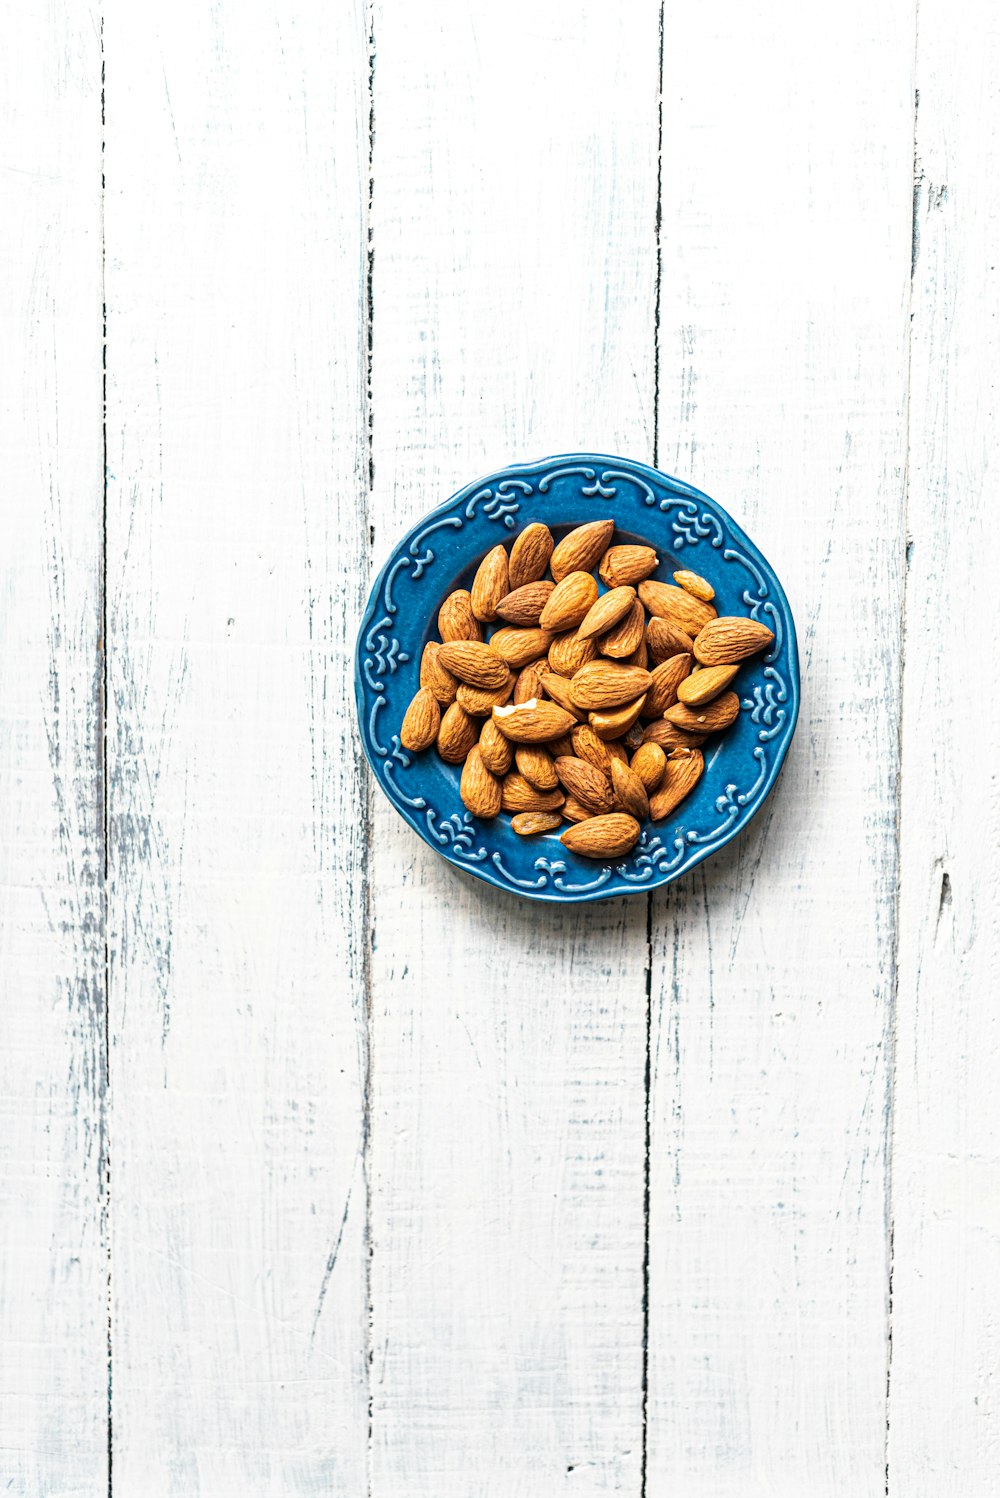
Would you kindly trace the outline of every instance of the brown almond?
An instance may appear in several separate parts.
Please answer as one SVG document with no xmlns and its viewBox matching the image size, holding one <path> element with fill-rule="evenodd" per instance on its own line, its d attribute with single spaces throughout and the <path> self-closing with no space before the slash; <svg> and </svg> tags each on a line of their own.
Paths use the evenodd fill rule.
<svg viewBox="0 0 1000 1498">
<path fill-rule="evenodd" d="M 571 715 L 554 702 L 540 699 L 533 699 L 523 703 L 494 709 L 493 720 L 506 737 L 516 743 L 543 743 L 571 731 L 575 721 Z"/>
<path fill-rule="evenodd" d="M 485 819 L 494 819 L 501 811 L 501 782 L 484 764 L 479 746 L 475 744 L 470 750 L 464 764 L 460 780 L 460 796 L 468 811 L 474 816 Z"/>
<path fill-rule="evenodd" d="M 536 627 L 520 628 L 511 626 L 499 629 L 492 635 L 489 644 L 491 649 L 515 670 L 519 670 L 546 653 L 552 640 L 551 632 Z"/>
<path fill-rule="evenodd" d="M 482 641 L 483 637 L 482 627 L 473 612 L 471 594 L 466 590 L 456 590 L 446 598 L 438 613 L 438 630 L 444 643 L 463 640 Z"/>
<path fill-rule="evenodd" d="M 652 719 L 662 717 L 668 708 L 673 706 L 677 699 L 678 687 L 690 672 L 692 661 L 691 655 L 686 653 L 672 656 L 653 669 L 651 686 L 643 710 L 643 716 Z"/>
<path fill-rule="evenodd" d="M 574 823 L 586 821 L 597 814 L 590 808 L 571 796 L 567 796 L 561 811 L 562 818 Z"/>
<path fill-rule="evenodd" d="M 456 679 L 440 661 L 441 645 L 436 641 L 427 641 L 422 654 L 420 669 L 420 685 L 431 690 L 439 704 L 446 706 L 455 700 L 458 683 Z"/>
<path fill-rule="evenodd" d="M 649 689 L 651 678 L 650 673 L 640 668 L 626 666 L 600 658 L 585 665 L 572 677 L 572 699 L 577 706 L 589 710 L 604 710 L 630 702 Z"/>
<path fill-rule="evenodd" d="M 574 756 L 590 763 L 607 778 L 611 776 L 611 756 L 606 745 L 598 736 L 589 724 L 582 724 L 571 733 Z"/>
<path fill-rule="evenodd" d="M 599 813 L 611 811 L 613 804 L 613 792 L 609 779 L 587 761 L 570 757 L 561 757 L 554 762 L 555 772 L 566 791 L 578 801 Z"/>
<path fill-rule="evenodd" d="M 609 588 L 625 585 L 635 585 L 651 576 L 660 562 L 653 548 L 643 545 L 617 545 L 609 548 L 602 558 L 598 574 Z"/>
<path fill-rule="evenodd" d="M 630 664 L 644 664 L 644 661 L 637 661 L 630 659 L 641 651 L 645 658 L 645 613 L 641 603 L 636 597 L 630 608 L 618 623 L 599 640 L 598 647 L 601 654 L 616 659 L 627 659 Z"/>
<path fill-rule="evenodd" d="M 537 789 L 544 791 L 553 790 L 558 787 L 559 781 L 551 754 L 541 745 L 517 745 L 515 755 L 516 770 Z"/>
<path fill-rule="evenodd" d="M 700 706 L 716 697 L 730 685 L 739 670 L 739 664 L 709 667 L 696 671 L 680 683 L 677 692 L 678 700 L 690 707 Z"/>
<path fill-rule="evenodd" d="M 618 739 L 630 730 L 643 710 L 647 694 L 643 694 L 632 702 L 613 709 L 591 711 L 588 715 L 588 722 L 598 736 L 605 740 Z"/>
<path fill-rule="evenodd" d="M 580 641 L 576 629 L 559 634 L 551 643 L 548 653 L 549 664 L 554 672 L 565 677 L 572 677 L 579 668 L 597 656 L 597 642 L 593 640 Z"/>
<path fill-rule="evenodd" d="M 649 811 L 648 795 L 640 777 L 628 766 L 615 759 L 611 763 L 612 777 L 612 787 L 614 792 L 616 809 L 631 814 L 641 822 L 647 818 Z"/>
<path fill-rule="evenodd" d="M 703 773 L 704 765 L 703 755 L 697 748 L 686 751 L 676 751 L 668 756 L 662 780 L 659 787 L 650 799 L 650 817 L 656 822 L 670 815 L 694 788 Z"/>
<path fill-rule="evenodd" d="M 556 585 L 551 580 L 540 580 L 522 586 L 506 595 L 497 606 L 496 616 L 513 625 L 521 627 L 538 625 L 541 614 Z"/>
<path fill-rule="evenodd" d="M 508 559 L 506 550 L 503 545 L 497 545 L 485 556 L 476 573 L 471 590 L 471 606 L 476 618 L 482 622 L 491 622 L 496 618 L 498 605 L 508 592 Z"/>
<path fill-rule="evenodd" d="M 503 705 L 510 697 L 515 679 L 512 672 L 508 672 L 508 678 L 501 687 L 493 689 L 474 687 L 464 683 L 460 683 L 457 690 L 456 699 L 470 716 L 477 718 L 487 718 L 491 716 L 493 707 Z"/>
<path fill-rule="evenodd" d="M 553 812 L 521 812 L 512 817 L 511 826 L 515 833 L 521 836 L 531 836 L 553 831 L 562 823 L 562 811 Z"/>
<path fill-rule="evenodd" d="M 707 666 L 725 665 L 739 662 L 769 647 L 774 641 L 773 632 L 763 625 L 749 618 L 736 616 L 715 618 L 706 623 L 697 636 L 694 645 L 694 655 L 699 662 Z"/>
<path fill-rule="evenodd" d="M 627 585 L 610 590 L 596 599 L 578 626 L 578 638 L 586 639 L 603 635 L 615 627 L 630 610 L 636 598 L 635 590 Z"/>
<path fill-rule="evenodd" d="M 510 674 L 508 663 L 488 645 L 473 640 L 463 640 L 446 643 L 442 646 L 439 660 L 459 681 L 475 687 L 494 689 L 504 686 Z"/>
<path fill-rule="evenodd" d="M 675 583 L 696 598 L 704 602 L 711 602 L 715 596 L 714 588 L 701 576 L 691 571 L 685 570 L 677 570 L 672 575 Z"/>
<path fill-rule="evenodd" d="M 539 621 L 542 628 L 556 632 L 578 627 L 598 597 L 598 584 L 588 572 L 574 571 L 563 577 L 557 584 L 544 607 Z"/>
<path fill-rule="evenodd" d="M 556 546 L 550 558 L 550 566 L 553 578 L 558 582 L 571 573 L 578 571 L 589 573 L 595 568 L 610 542 L 614 529 L 614 522 L 611 518 L 584 524 L 569 532 Z"/>
<path fill-rule="evenodd" d="M 582 711 L 575 706 L 570 695 L 571 685 L 569 680 L 550 671 L 542 679 L 542 688 L 548 696 L 572 715 L 575 720 L 583 721 L 584 715 Z"/>
<path fill-rule="evenodd" d="M 574 752 L 573 742 L 570 734 L 564 734 L 555 739 L 545 741 L 545 746 L 548 752 L 555 758 L 562 755 L 572 756 Z"/>
<path fill-rule="evenodd" d="M 629 762 L 624 740 L 608 740 L 602 741 L 610 759 L 617 759 L 623 763 L 628 764 Z"/>
<path fill-rule="evenodd" d="M 537 522 L 529 525 L 517 537 L 512 544 L 508 568 L 510 589 L 514 590 L 543 578 L 555 545 L 553 536 L 546 525 Z"/>
<path fill-rule="evenodd" d="M 633 754 L 630 767 L 642 782 L 648 794 L 652 793 L 661 782 L 666 764 L 666 756 L 664 750 L 656 743 L 648 742 L 640 745 Z"/>
<path fill-rule="evenodd" d="M 529 663 L 518 673 L 513 694 L 513 702 L 519 703 L 538 697 L 540 693 L 542 679 L 549 669 L 547 659 L 543 657 Z"/>
<path fill-rule="evenodd" d="M 680 653 L 693 653 L 693 637 L 666 620 L 653 617 L 649 622 L 646 631 L 646 640 L 650 657 L 654 664 L 659 664 L 670 657 Z"/>
<path fill-rule="evenodd" d="M 717 613 L 714 607 L 697 599 L 681 588 L 653 580 L 647 580 L 639 585 L 639 595 L 649 614 L 666 619 L 678 629 L 693 636 Z"/>
<path fill-rule="evenodd" d="M 619 857 L 630 851 L 639 840 L 641 830 L 639 822 L 632 816 L 622 813 L 613 813 L 592 818 L 568 828 L 561 836 L 562 843 L 570 852 L 590 858 L 604 860 Z"/>
<path fill-rule="evenodd" d="M 648 669 L 650 668 L 649 657 L 645 635 L 644 635 L 635 651 L 629 656 L 622 658 L 622 664 Z"/>
<path fill-rule="evenodd" d="M 541 792 L 522 776 L 515 771 L 505 776 L 501 784 L 502 810 L 511 813 L 530 811 L 554 811 L 560 809 L 563 805 L 565 798 L 561 791 Z"/>
<path fill-rule="evenodd" d="M 662 718 L 647 725 L 643 733 L 642 743 L 653 743 L 658 745 L 667 753 L 678 748 L 696 748 L 705 742 L 706 734 L 690 734 Z"/>
<path fill-rule="evenodd" d="M 493 774 L 501 777 L 509 771 L 513 763 L 514 749 L 512 742 L 505 737 L 490 717 L 483 724 L 479 738 L 479 747 L 484 765 Z"/>
<path fill-rule="evenodd" d="M 449 763 L 462 763 L 477 740 L 477 723 L 457 701 L 448 707 L 442 717 L 437 736 L 437 749 L 442 759 Z"/>
<path fill-rule="evenodd" d="M 663 715 L 666 720 L 685 731 L 695 733 L 714 733 L 729 727 L 739 714 L 740 704 L 738 695 L 734 692 L 726 692 L 700 707 L 693 708 L 679 702 L 668 709 Z"/>
<path fill-rule="evenodd" d="M 402 747 L 413 752 L 420 752 L 428 748 L 436 739 L 441 720 L 440 705 L 429 687 L 421 687 L 411 701 L 404 716 L 400 731 L 400 742 Z"/>
</svg>

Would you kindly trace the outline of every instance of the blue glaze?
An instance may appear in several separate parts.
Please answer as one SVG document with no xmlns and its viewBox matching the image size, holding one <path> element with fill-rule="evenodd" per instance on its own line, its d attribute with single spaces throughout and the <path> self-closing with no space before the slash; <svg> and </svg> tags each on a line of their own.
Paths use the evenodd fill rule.
<svg viewBox="0 0 1000 1498">
<path fill-rule="evenodd" d="M 401 816 L 452 865 L 495 886 L 539 901 L 570 903 L 636 893 L 673 881 L 734 838 L 758 811 L 775 783 L 794 731 L 800 703 L 795 626 L 784 591 L 764 557 L 730 516 L 708 496 L 641 463 L 602 455 L 570 454 L 510 467 L 466 487 L 428 515 L 399 542 L 373 585 L 356 646 L 355 694 L 363 747 L 376 779 Z M 459 797 L 460 768 L 443 763 L 432 749 L 418 756 L 401 749 L 398 735 L 404 714 L 419 685 L 419 662 L 425 642 L 436 636 L 436 616 L 442 600 L 455 588 L 470 586 L 481 559 L 498 542 L 508 543 L 531 521 L 543 521 L 559 537 L 574 526 L 609 515 L 616 520 L 614 543 L 639 542 L 653 546 L 661 557 L 656 577 L 668 582 L 679 566 L 698 572 L 714 586 L 719 614 L 748 614 L 766 624 L 777 636 L 771 651 L 744 664 L 732 687 L 742 700 L 742 712 L 728 731 L 707 741 L 705 774 L 671 820 L 645 825 L 639 844 L 627 857 L 607 866 L 569 853 L 555 834 L 520 839 L 504 813 L 492 823 L 471 817 Z"/>
</svg>

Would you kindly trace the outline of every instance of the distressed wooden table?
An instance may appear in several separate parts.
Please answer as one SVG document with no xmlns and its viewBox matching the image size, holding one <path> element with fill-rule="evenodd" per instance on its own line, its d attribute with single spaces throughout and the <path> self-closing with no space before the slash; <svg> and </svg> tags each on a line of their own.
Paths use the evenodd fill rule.
<svg viewBox="0 0 1000 1498">
<path fill-rule="evenodd" d="M 173 0 L 30 0 L 4 17 L 0 193 L 4 448 L 0 695 L 0 1096 L 0 1489 L 34 1498 L 548 1497 L 557 1493 L 706 1498 L 974 1498 L 996 1492 L 1000 1462 L 1000 1077 L 996 652 L 997 570 L 989 539 L 997 472 L 1000 31 L 990 5 L 932 0 L 755 3 L 379 0 Z M 508 461 L 577 448 L 632 454 L 704 487 L 745 522 L 787 583 L 804 647 L 804 713 L 778 793 L 740 842 L 654 898 L 560 911 L 532 906 L 455 876 L 370 791 L 352 718 L 352 637 L 372 572 L 403 528 L 465 481 Z"/>
</svg>

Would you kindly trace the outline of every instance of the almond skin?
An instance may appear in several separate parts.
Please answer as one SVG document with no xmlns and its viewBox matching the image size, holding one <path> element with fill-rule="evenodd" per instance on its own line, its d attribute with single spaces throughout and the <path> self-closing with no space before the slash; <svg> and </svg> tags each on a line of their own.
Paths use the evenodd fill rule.
<svg viewBox="0 0 1000 1498">
<path fill-rule="evenodd" d="M 605 777 L 611 778 L 611 757 L 605 744 L 597 735 L 589 724 L 583 724 L 572 731 L 573 752 L 577 758 L 587 761 Z"/>
<path fill-rule="evenodd" d="M 587 572 L 573 571 L 559 581 L 545 604 L 539 621 L 542 628 L 554 632 L 567 630 L 579 626 L 598 597 L 598 586 L 594 578 Z"/>
<path fill-rule="evenodd" d="M 574 823 L 584 822 L 597 814 L 591 809 L 571 796 L 567 796 L 561 811 L 562 818 Z"/>
<path fill-rule="evenodd" d="M 573 716 L 575 720 L 582 721 L 584 714 L 573 704 L 570 692 L 570 681 L 554 672 L 548 672 L 542 679 L 541 685 L 544 692 L 553 700 Z"/>
<path fill-rule="evenodd" d="M 498 605 L 508 592 L 508 559 L 506 550 L 503 545 L 497 545 L 485 557 L 478 568 L 471 590 L 471 606 L 476 618 L 482 622 L 491 622 L 496 618 Z"/>
<path fill-rule="evenodd" d="M 578 801 L 599 813 L 611 811 L 613 804 L 613 792 L 609 779 L 588 762 L 577 758 L 561 757 L 555 761 L 554 768 L 559 780 L 567 792 Z"/>
<path fill-rule="evenodd" d="M 642 669 L 650 669 L 649 656 L 645 635 L 644 635 L 635 651 L 630 655 L 622 659 L 623 664 L 640 667 Z"/>
<path fill-rule="evenodd" d="M 636 597 L 635 590 L 627 585 L 611 590 L 598 598 L 590 608 L 577 629 L 579 639 L 587 639 L 606 634 L 610 630 L 629 612 Z"/>
<path fill-rule="evenodd" d="M 701 576 L 691 571 L 685 570 L 680 570 L 673 573 L 673 579 L 676 585 L 682 588 L 696 598 L 704 602 L 711 602 L 715 596 L 715 592 L 712 586 Z"/>
<path fill-rule="evenodd" d="M 645 652 L 645 614 L 641 602 L 635 598 L 630 609 L 614 627 L 604 634 L 598 643 L 600 653 L 611 658 L 627 660 L 631 664 L 644 664 Z M 644 653 L 642 661 L 630 660 L 640 650 Z"/>
<path fill-rule="evenodd" d="M 574 752 L 572 739 L 569 734 L 564 734 L 555 739 L 545 742 L 546 749 L 554 758 L 564 755 L 572 756 Z"/>
<path fill-rule="evenodd" d="M 618 759 L 620 762 L 628 764 L 629 760 L 625 745 L 625 741 L 611 740 L 606 741 L 602 741 L 610 759 Z"/>
<path fill-rule="evenodd" d="M 518 773 L 514 772 L 507 775 L 501 783 L 501 804 L 504 811 L 515 813 L 526 811 L 554 811 L 560 809 L 563 805 L 565 798 L 561 791 L 540 792 Z"/>
<path fill-rule="evenodd" d="M 625 585 L 635 585 L 651 576 L 659 564 L 659 558 L 651 547 L 640 545 L 620 545 L 610 547 L 605 553 L 599 568 L 599 576 L 609 588 Z"/>
<path fill-rule="evenodd" d="M 488 645 L 470 640 L 448 642 L 442 646 L 439 660 L 460 681 L 472 686 L 491 690 L 504 687 L 510 674 L 508 663 L 504 660 Z"/>
<path fill-rule="evenodd" d="M 693 636 L 717 613 L 712 605 L 698 600 L 682 588 L 652 580 L 647 580 L 639 585 L 639 596 L 649 613 L 657 617 L 665 618 L 678 629 Z"/>
<path fill-rule="evenodd" d="M 614 520 L 606 519 L 585 524 L 572 530 L 560 541 L 551 555 L 550 566 L 553 578 L 558 582 L 572 572 L 579 571 L 589 573 L 595 568 L 611 540 L 614 529 Z"/>
<path fill-rule="evenodd" d="M 514 749 L 512 742 L 505 737 L 490 717 L 483 723 L 479 739 L 479 748 L 483 763 L 493 775 L 501 777 L 508 773 L 513 763 Z"/>
<path fill-rule="evenodd" d="M 639 746 L 632 756 L 631 768 L 641 781 L 648 795 L 657 789 L 662 779 L 666 764 L 666 756 L 664 751 L 657 743 L 649 742 Z"/>
<path fill-rule="evenodd" d="M 644 731 L 641 723 L 636 722 L 626 733 L 620 741 L 623 748 L 629 754 L 633 753 L 640 747 L 644 740 Z"/>
<path fill-rule="evenodd" d="M 679 686 L 677 692 L 678 700 L 690 707 L 698 707 L 710 701 L 729 686 L 740 669 L 738 664 L 729 665 L 704 668 L 687 677 Z"/>
<path fill-rule="evenodd" d="M 649 802 L 646 790 L 640 777 L 628 766 L 615 759 L 612 763 L 612 786 L 615 797 L 615 809 L 629 814 L 637 818 L 640 822 L 646 819 L 649 813 Z"/>
<path fill-rule="evenodd" d="M 774 641 L 773 632 L 753 619 L 737 616 L 716 618 L 705 624 L 696 638 L 694 646 L 695 659 L 707 666 L 725 665 L 739 662 L 769 647 Z"/>
<path fill-rule="evenodd" d="M 646 628 L 646 640 L 650 657 L 654 664 L 659 664 L 670 657 L 679 653 L 691 654 L 693 650 L 693 640 L 692 636 L 677 628 L 668 621 L 653 617 Z"/>
<path fill-rule="evenodd" d="M 441 721 L 440 705 L 429 687 L 421 687 L 412 700 L 404 716 L 400 731 L 400 742 L 403 747 L 413 752 L 420 752 L 430 747 L 436 739 Z"/>
<path fill-rule="evenodd" d="M 477 727 L 476 722 L 457 701 L 448 707 L 442 717 L 437 736 L 437 749 L 442 759 L 449 763 L 457 764 L 462 763 L 477 740 Z"/>
<path fill-rule="evenodd" d="M 548 653 L 549 664 L 554 672 L 564 677 L 570 678 L 584 665 L 595 658 L 597 654 L 597 642 L 593 640 L 580 641 L 576 629 L 559 634 L 551 643 Z"/>
<path fill-rule="evenodd" d="M 652 681 L 643 710 L 643 716 L 652 719 L 662 717 L 668 708 L 672 707 L 677 700 L 678 689 L 681 682 L 688 676 L 692 663 L 692 656 L 686 653 L 673 656 L 656 666 L 652 673 Z"/>
<path fill-rule="evenodd" d="M 664 718 L 675 726 L 692 733 L 712 733 L 727 728 L 738 716 L 740 709 L 739 696 L 733 692 L 726 692 L 703 706 L 692 708 L 679 702 L 664 712 Z"/>
<path fill-rule="evenodd" d="M 497 605 L 496 616 L 510 624 L 521 627 L 538 625 L 542 611 L 556 585 L 548 580 L 540 580 L 523 586 L 507 594 Z"/>
<path fill-rule="evenodd" d="M 544 657 L 527 664 L 518 674 L 513 693 L 513 703 L 520 703 L 540 696 L 542 679 L 549 669 L 548 662 Z"/>
<path fill-rule="evenodd" d="M 538 789 L 544 791 L 557 789 L 559 784 L 552 757 L 545 747 L 537 745 L 518 745 L 515 754 L 516 771 Z"/>
<path fill-rule="evenodd" d="M 505 627 L 495 631 L 490 640 L 490 648 L 513 669 L 519 670 L 546 653 L 551 642 L 551 632 L 538 628 Z"/>
<path fill-rule="evenodd" d="M 473 613 L 471 594 L 466 590 L 456 590 L 446 598 L 438 613 L 438 628 L 442 641 L 449 642 L 465 640 L 474 641 L 482 641 L 483 633 L 481 625 Z"/>
<path fill-rule="evenodd" d="M 639 822 L 632 816 L 622 813 L 612 813 L 591 818 L 568 828 L 561 836 L 561 842 L 570 852 L 594 859 L 610 859 L 622 856 L 633 848 L 639 840 L 641 830 Z"/>
<path fill-rule="evenodd" d="M 531 836 L 553 831 L 559 826 L 562 820 L 562 814 L 559 810 L 552 812 L 522 812 L 513 816 L 511 822 L 512 829 L 520 836 Z"/>
<path fill-rule="evenodd" d="M 524 703 L 494 709 L 493 720 L 504 736 L 516 743 L 543 743 L 571 731 L 576 722 L 572 716 L 554 702 L 536 699 Z"/>
<path fill-rule="evenodd" d="M 472 815 L 489 820 L 495 818 L 501 810 L 501 781 L 486 768 L 478 745 L 474 745 L 470 750 L 464 764 L 460 780 L 460 795 L 463 803 Z"/>
<path fill-rule="evenodd" d="M 643 710 L 647 694 L 642 694 L 639 698 L 618 708 L 601 711 L 591 711 L 588 715 L 588 722 L 598 736 L 604 740 L 615 740 L 629 732 Z"/>
<path fill-rule="evenodd" d="M 572 679 L 572 699 L 577 706 L 588 710 L 604 710 L 626 704 L 648 690 L 651 682 L 650 673 L 640 668 L 621 665 L 615 662 L 602 659 L 595 660 L 580 668 Z"/>
<path fill-rule="evenodd" d="M 440 705 L 446 706 L 455 700 L 458 683 L 454 676 L 444 666 L 440 660 L 441 645 L 435 641 L 428 641 L 422 654 L 420 669 L 420 685 L 430 689 Z"/>
<path fill-rule="evenodd" d="M 533 522 L 521 532 L 512 544 L 508 567 L 510 589 L 515 590 L 527 584 L 537 581 L 543 577 L 554 549 L 554 539 L 546 525 Z"/>
<path fill-rule="evenodd" d="M 705 742 L 706 734 L 691 734 L 662 718 L 646 725 L 641 742 L 658 744 L 666 753 L 679 748 L 696 748 Z"/>
<path fill-rule="evenodd" d="M 493 707 L 503 705 L 510 697 L 515 679 L 513 673 L 508 672 L 508 678 L 500 688 L 492 689 L 474 687 L 461 682 L 457 689 L 456 699 L 470 716 L 477 718 L 487 718 L 491 716 Z"/>
<path fill-rule="evenodd" d="M 671 814 L 695 786 L 703 773 L 704 765 L 703 755 L 697 748 L 687 751 L 675 752 L 668 757 L 663 778 L 659 787 L 650 799 L 650 815 L 653 821 L 661 820 Z"/>
</svg>

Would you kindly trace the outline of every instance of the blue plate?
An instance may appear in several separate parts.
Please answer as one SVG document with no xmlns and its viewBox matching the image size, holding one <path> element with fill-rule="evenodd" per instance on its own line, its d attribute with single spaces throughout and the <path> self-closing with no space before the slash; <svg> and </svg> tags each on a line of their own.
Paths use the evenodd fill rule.
<svg viewBox="0 0 1000 1498">
<path fill-rule="evenodd" d="M 464 488 L 422 520 L 396 546 L 371 591 L 357 642 L 355 685 L 358 716 L 365 752 L 380 786 L 401 815 L 431 847 L 455 867 L 500 888 L 540 901 L 573 903 L 645 891 L 676 879 L 735 837 L 762 806 L 778 775 L 795 727 L 800 699 L 795 629 L 785 593 L 767 561 L 731 517 L 708 496 L 645 465 L 624 459 L 590 454 L 570 454 L 507 468 Z M 714 586 L 719 614 L 750 614 L 775 632 L 773 650 L 744 664 L 734 684 L 743 704 L 735 724 L 705 745 L 706 770 L 697 787 L 669 821 L 645 824 L 639 844 L 627 857 L 605 865 L 568 853 L 555 833 L 526 839 L 514 834 L 506 814 L 489 823 L 470 816 L 459 797 L 460 768 L 445 764 L 432 750 L 416 756 L 400 748 L 399 732 L 404 713 L 419 684 L 419 661 L 426 641 L 436 637 L 436 616 L 441 602 L 454 588 L 469 588 L 482 557 L 500 541 L 508 542 L 531 521 L 544 521 L 558 538 L 575 525 L 610 515 L 616 520 L 615 543 L 644 542 L 654 546 L 661 559 L 656 576 L 667 582 L 679 566 L 698 572 Z"/>
</svg>

